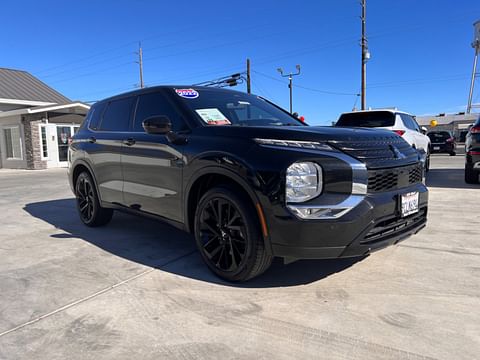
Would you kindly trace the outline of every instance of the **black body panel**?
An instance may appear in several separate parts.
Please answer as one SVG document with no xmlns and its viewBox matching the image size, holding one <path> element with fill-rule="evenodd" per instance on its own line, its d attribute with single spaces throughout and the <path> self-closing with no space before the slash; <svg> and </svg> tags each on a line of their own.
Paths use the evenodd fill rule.
<svg viewBox="0 0 480 360">
<path fill-rule="evenodd" d="M 275 256 L 298 258 L 316 258 L 363 255 L 369 251 L 398 241 L 418 231 L 425 224 L 428 204 L 428 192 L 422 181 L 422 169 L 418 153 L 400 137 L 390 131 L 357 128 L 313 127 L 304 125 L 288 114 L 287 126 L 260 126 L 206 125 L 199 116 L 185 105 L 186 99 L 177 96 L 173 90 L 183 87 L 172 86 L 144 89 L 107 99 L 95 104 L 91 112 L 112 102 L 130 97 L 134 98 L 129 116 L 129 127 L 123 131 L 96 130 L 85 124 L 75 136 L 69 150 L 69 179 L 72 187 L 79 170 L 85 168 L 91 173 L 99 190 L 102 206 L 163 218 L 188 231 L 192 231 L 192 222 L 199 191 L 209 184 L 227 181 L 243 191 L 264 217 L 267 229 L 264 239 L 268 251 Z M 300 160 L 321 165 L 323 186 L 322 194 L 302 204 L 311 207 L 337 206 L 349 201 L 354 193 L 363 199 L 347 213 L 339 218 L 310 220 L 300 219 L 288 208 L 285 191 L 287 167 Z M 184 127 L 166 134 L 150 134 L 134 131 L 139 95 L 161 91 L 182 120 Z M 399 212 L 399 196 L 412 191 L 419 192 L 420 213 L 401 219 Z M 273 139 L 294 142 L 312 142 L 324 144 L 322 150 L 295 146 L 268 146 L 260 144 L 256 139 Z M 208 88 L 209 93 L 232 93 L 245 101 L 258 101 L 257 97 L 236 92 Z M 358 183 L 358 170 L 364 174 L 365 184 Z M 193 87 L 201 96 L 203 88 Z"/>
</svg>

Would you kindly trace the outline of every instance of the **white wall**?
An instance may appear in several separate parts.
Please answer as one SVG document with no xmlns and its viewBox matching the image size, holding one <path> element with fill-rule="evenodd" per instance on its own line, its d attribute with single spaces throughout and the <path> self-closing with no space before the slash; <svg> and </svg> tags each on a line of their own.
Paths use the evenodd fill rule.
<svg viewBox="0 0 480 360">
<path fill-rule="evenodd" d="M 9 117 L 0 118 L 0 159 L 1 157 L 0 167 L 7 168 L 27 168 L 26 154 L 25 141 L 24 129 L 21 123 L 21 115 Z M 20 132 L 22 147 L 22 160 L 12 159 L 6 159 L 6 150 L 4 128 L 13 125 L 20 125 Z"/>
</svg>

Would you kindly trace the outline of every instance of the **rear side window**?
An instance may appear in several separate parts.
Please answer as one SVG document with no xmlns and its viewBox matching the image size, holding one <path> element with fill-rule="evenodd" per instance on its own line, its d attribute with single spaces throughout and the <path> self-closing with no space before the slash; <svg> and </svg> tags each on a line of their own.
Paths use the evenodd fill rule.
<svg viewBox="0 0 480 360">
<path fill-rule="evenodd" d="M 88 113 L 86 121 L 89 121 L 88 125 L 90 129 L 97 130 L 100 122 L 100 120 L 106 105 L 106 103 L 100 103 L 93 106 Z"/>
<path fill-rule="evenodd" d="M 131 115 L 133 101 L 135 97 L 129 97 L 124 99 L 114 100 L 108 103 L 107 107 L 104 112 L 100 126 L 100 130 L 107 131 L 129 131 L 129 127 Z"/>
<path fill-rule="evenodd" d="M 342 114 L 336 124 L 336 126 L 347 127 L 389 127 L 394 126 L 395 120 L 395 116 L 392 112 L 384 111 L 376 111 L 374 112 L 360 112 L 354 113 Z"/>
<path fill-rule="evenodd" d="M 412 130 L 419 131 L 419 129 L 418 125 L 414 119 L 409 115 L 405 114 L 399 114 L 403 121 L 406 127 Z"/>
<path fill-rule="evenodd" d="M 154 92 L 145 94 L 139 96 L 135 116 L 133 131 L 136 132 L 144 132 L 142 122 L 149 117 L 154 116 L 165 116 L 169 118 L 172 124 L 172 131 L 178 131 L 185 130 L 185 124 L 180 114 L 165 96 L 162 92 Z"/>
</svg>

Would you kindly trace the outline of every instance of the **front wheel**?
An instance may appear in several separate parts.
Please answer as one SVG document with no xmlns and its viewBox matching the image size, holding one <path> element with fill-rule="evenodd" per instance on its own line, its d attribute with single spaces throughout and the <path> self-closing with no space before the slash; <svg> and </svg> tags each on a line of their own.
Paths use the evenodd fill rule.
<svg viewBox="0 0 480 360">
<path fill-rule="evenodd" d="M 108 223 L 111 219 L 113 215 L 113 210 L 111 209 L 101 207 L 99 198 L 92 178 L 90 174 L 86 172 L 81 172 L 77 178 L 75 188 L 77 208 L 80 218 L 85 225 L 92 227 L 102 226 Z"/>
<path fill-rule="evenodd" d="M 218 276 L 228 281 L 241 282 L 262 274 L 271 264 L 273 257 L 267 253 L 257 219 L 255 209 L 250 202 L 245 200 L 232 189 L 224 187 L 216 187 L 206 192 L 201 199 L 196 210 L 195 219 L 195 240 L 203 259 L 209 268 Z"/>
</svg>

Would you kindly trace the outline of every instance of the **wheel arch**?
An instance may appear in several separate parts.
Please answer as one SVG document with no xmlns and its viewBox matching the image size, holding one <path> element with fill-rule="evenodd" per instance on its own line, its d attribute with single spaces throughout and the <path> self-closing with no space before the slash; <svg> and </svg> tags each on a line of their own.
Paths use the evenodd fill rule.
<svg viewBox="0 0 480 360">
<path fill-rule="evenodd" d="M 91 165 L 87 162 L 83 160 L 78 160 L 72 165 L 71 176 L 72 189 L 75 193 L 75 187 L 76 181 L 78 177 L 82 171 L 87 171 L 90 175 L 92 177 L 97 194 L 98 197 L 101 203 L 103 204 L 99 190 L 98 185 L 95 174 L 93 170 Z"/>
<path fill-rule="evenodd" d="M 197 172 L 187 185 L 184 194 L 184 211 L 185 227 L 190 233 L 194 233 L 194 222 L 196 205 L 204 193 L 214 186 L 225 185 L 232 187 L 246 195 L 250 200 L 252 205 L 256 211 L 256 214 L 263 237 L 267 251 L 271 254 L 270 240 L 269 242 L 268 228 L 262 206 L 256 194 L 247 181 L 232 171 L 221 167 L 213 166 L 209 166 Z"/>
</svg>

